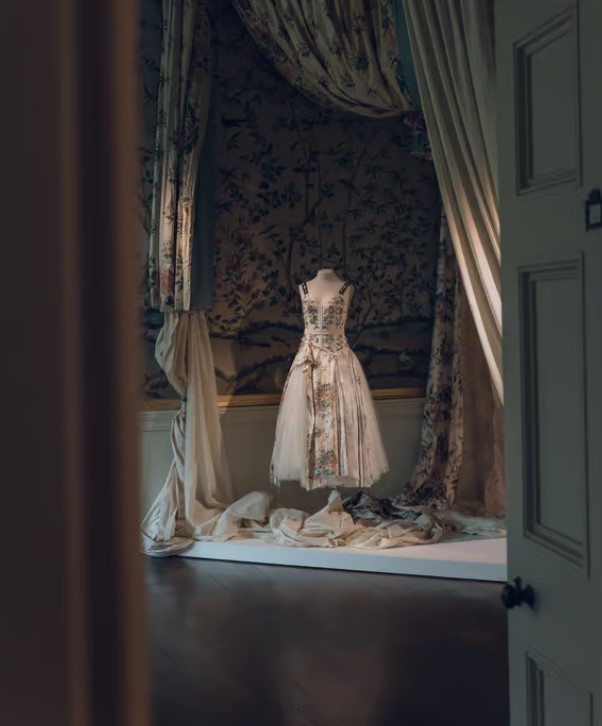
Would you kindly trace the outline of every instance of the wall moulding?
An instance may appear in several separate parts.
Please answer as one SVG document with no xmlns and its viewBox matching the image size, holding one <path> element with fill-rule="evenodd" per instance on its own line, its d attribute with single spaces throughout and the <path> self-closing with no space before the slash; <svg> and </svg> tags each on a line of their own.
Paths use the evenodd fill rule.
<svg viewBox="0 0 602 726">
<path fill-rule="evenodd" d="M 277 393 L 271 394 L 225 395 L 218 396 L 218 402 L 219 408 L 233 408 L 259 406 L 279 406 L 281 394 Z M 403 400 L 424 398 L 425 390 L 421 388 L 393 388 L 389 389 L 376 389 L 372 391 L 373 399 L 377 401 L 384 400 Z M 143 405 L 143 411 L 177 410 L 181 404 L 178 399 L 172 398 L 170 399 L 145 399 Z"/>
</svg>

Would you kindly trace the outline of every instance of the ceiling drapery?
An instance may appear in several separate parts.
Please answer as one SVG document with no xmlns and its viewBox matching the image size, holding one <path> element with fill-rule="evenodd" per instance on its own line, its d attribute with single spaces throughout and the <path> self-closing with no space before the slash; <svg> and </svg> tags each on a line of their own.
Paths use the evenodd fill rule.
<svg viewBox="0 0 602 726">
<path fill-rule="evenodd" d="M 233 0 L 233 4 L 253 37 L 280 73 L 299 90 L 317 102 L 336 109 L 373 117 L 402 115 L 414 109 L 400 60 L 395 27 L 395 15 L 392 0 L 376 0 L 368 4 L 363 0 L 323 0 L 319 2 L 312 0 Z"/>
</svg>

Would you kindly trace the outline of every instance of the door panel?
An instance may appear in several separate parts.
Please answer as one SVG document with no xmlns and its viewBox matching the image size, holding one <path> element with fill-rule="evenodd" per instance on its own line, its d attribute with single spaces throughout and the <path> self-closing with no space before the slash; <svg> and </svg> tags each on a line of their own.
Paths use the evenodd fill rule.
<svg viewBox="0 0 602 726">
<path fill-rule="evenodd" d="M 571 7 L 559 13 L 515 44 L 514 49 L 514 61 L 516 77 L 517 103 L 516 109 L 518 149 L 519 190 L 523 192 L 542 188 L 552 184 L 575 181 L 579 174 L 579 107 L 577 41 L 577 25 L 575 9 Z"/>
<path fill-rule="evenodd" d="M 519 271 L 520 280 L 521 370 L 523 408 L 522 412 L 525 506 L 525 535 L 542 546 L 552 548 L 557 554 L 585 567 L 587 551 L 587 500 L 584 393 L 585 389 L 582 262 L 581 257 L 566 261 L 522 267 Z M 566 420 L 572 423 L 567 430 Z M 556 445 L 564 439 L 564 446 Z"/>
<path fill-rule="evenodd" d="M 527 696 L 527 722 L 529 726 L 593 726 L 592 694 L 580 684 L 573 681 L 564 673 L 538 654 L 527 653 L 526 662 Z"/>
<path fill-rule="evenodd" d="M 518 606 L 509 613 L 511 705 L 512 726 L 602 726 L 602 417 L 602 229 L 585 231 L 585 201 L 592 188 L 602 188 L 602 6 L 601 0 L 497 0 L 496 29 L 503 323 L 504 327 L 505 454 L 510 578 L 520 577 L 535 589 L 535 607 Z"/>
</svg>

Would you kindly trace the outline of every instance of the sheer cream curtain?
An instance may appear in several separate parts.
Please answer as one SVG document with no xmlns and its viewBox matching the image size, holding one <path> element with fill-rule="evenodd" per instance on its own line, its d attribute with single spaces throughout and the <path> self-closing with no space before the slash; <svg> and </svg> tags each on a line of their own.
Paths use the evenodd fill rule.
<svg viewBox="0 0 602 726">
<path fill-rule="evenodd" d="M 497 196 L 497 159 L 495 129 L 495 56 L 492 0 L 403 0 L 423 109 L 444 206 L 465 292 L 499 401 L 503 401 L 499 222 Z"/>
</svg>

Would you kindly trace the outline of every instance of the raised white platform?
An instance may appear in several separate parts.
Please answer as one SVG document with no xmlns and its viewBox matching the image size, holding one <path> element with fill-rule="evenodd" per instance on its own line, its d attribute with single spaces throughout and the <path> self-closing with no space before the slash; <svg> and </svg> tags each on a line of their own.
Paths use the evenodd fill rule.
<svg viewBox="0 0 602 726">
<path fill-rule="evenodd" d="M 421 545 L 377 551 L 346 548 L 298 548 L 267 543 L 260 540 L 237 540 L 226 542 L 198 542 L 190 549 L 179 556 L 185 557 L 301 567 L 320 568 L 446 578 L 504 582 L 507 578 L 506 553 L 506 538 L 491 539 L 476 539 L 440 543 L 432 545 Z"/>
</svg>

